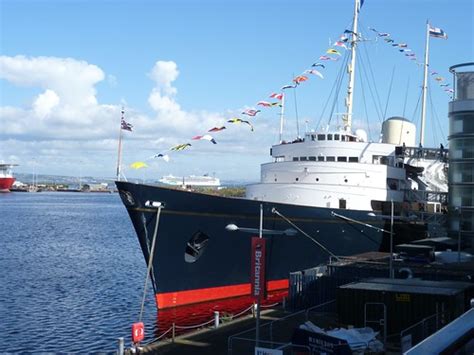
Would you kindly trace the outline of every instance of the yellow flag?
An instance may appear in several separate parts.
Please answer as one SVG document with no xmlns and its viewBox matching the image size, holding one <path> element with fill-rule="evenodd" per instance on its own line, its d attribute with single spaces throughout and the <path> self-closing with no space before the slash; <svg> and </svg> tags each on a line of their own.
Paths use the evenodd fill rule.
<svg viewBox="0 0 474 355">
<path fill-rule="evenodd" d="M 148 165 L 147 164 L 143 162 L 138 161 L 133 163 L 129 166 L 134 169 L 139 169 L 148 167 Z"/>
<path fill-rule="evenodd" d="M 326 53 L 331 54 L 335 54 L 340 56 L 341 55 L 337 50 L 330 48 L 332 49 L 328 49 Z"/>
</svg>

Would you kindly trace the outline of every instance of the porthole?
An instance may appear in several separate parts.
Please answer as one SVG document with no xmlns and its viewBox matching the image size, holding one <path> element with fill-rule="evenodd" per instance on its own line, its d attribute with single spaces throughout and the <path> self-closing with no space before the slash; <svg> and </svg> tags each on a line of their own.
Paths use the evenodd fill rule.
<svg viewBox="0 0 474 355">
<path fill-rule="evenodd" d="M 297 178 L 295 178 L 296 181 L 300 181 L 299 180 L 298 176 Z"/>
<path fill-rule="evenodd" d="M 314 179 L 316 180 L 317 183 L 319 180 L 319 178 Z"/>
<path fill-rule="evenodd" d="M 189 240 L 186 245 L 185 249 L 184 258 L 185 262 L 190 263 L 194 263 L 202 256 L 206 249 L 209 241 L 209 237 L 201 231 L 197 231 Z"/>
<path fill-rule="evenodd" d="M 344 182 L 347 183 L 348 181 L 348 179 L 344 179 Z"/>
</svg>

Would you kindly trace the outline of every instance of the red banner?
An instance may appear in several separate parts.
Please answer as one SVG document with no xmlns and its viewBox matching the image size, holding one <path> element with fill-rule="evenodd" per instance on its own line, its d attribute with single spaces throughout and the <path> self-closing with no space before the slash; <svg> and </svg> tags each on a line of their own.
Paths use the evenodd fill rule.
<svg viewBox="0 0 474 355">
<path fill-rule="evenodd" d="M 261 300 L 265 299 L 266 292 L 265 285 L 266 287 L 265 272 L 265 261 L 266 239 L 257 237 L 252 237 L 251 258 L 251 296 L 256 300 L 260 299 Z"/>
</svg>

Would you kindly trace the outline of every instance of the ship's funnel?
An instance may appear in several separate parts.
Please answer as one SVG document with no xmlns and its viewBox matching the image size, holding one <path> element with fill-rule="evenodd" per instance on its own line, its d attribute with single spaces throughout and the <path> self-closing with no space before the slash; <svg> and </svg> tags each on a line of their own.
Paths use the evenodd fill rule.
<svg viewBox="0 0 474 355">
<path fill-rule="evenodd" d="M 383 122 L 382 127 L 382 143 L 387 143 L 397 145 L 401 145 L 405 144 L 407 146 L 412 147 L 416 146 L 416 126 L 411 122 L 407 119 L 402 117 L 391 117 Z"/>
</svg>

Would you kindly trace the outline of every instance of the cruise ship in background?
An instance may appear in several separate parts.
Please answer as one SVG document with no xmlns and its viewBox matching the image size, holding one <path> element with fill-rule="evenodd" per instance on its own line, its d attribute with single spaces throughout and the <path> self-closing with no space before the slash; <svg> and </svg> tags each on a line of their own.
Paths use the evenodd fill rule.
<svg viewBox="0 0 474 355">
<path fill-rule="evenodd" d="M 12 168 L 18 165 L 16 164 L 7 164 L 1 163 L 0 166 L 0 192 L 10 192 L 10 190 L 16 179 L 13 177 Z"/>
<path fill-rule="evenodd" d="M 326 262 L 332 256 L 352 255 L 365 252 L 388 250 L 391 210 L 395 215 L 394 232 L 399 243 L 416 238 L 420 239 L 431 233 L 442 233 L 443 211 L 447 202 L 447 154 L 443 149 L 422 147 L 423 133 L 418 144 L 415 124 L 402 117 L 391 117 L 383 122 L 380 142 L 369 142 L 366 132 L 352 127 L 352 110 L 356 46 L 359 42 L 357 28 L 360 0 L 355 0 L 354 19 L 351 34 L 348 42 L 350 59 L 348 66 L 349 78 L 346 101 L 347 110 L 338 126 L 304 133 L 288 143 L 282 140 L 270 149 L 270 162 L 261 164 L 261 182 L 247 186 L 245 198 L 229 198 L 170 188 L 119 181 L 115 182 L 122 200 L 130 216 L 146 261 L 151 257 L 153 240 L 156 235 L 151 276 L 158 309 L 224 298 L 250 294 L 250 254 L 251 236 L 258 234 L 261 205 L 263 210 L 263 233 L 267 241 L 266 277 L 268 291 L 287 288 L 289 272 L 306 269 Z M 427 219 L 431 221 L 429 231 Z M 434 232 L 433 226 L 440 228 Z"/>
<path fill-rule="evenodd" d="M 162 177 L 159 181 L 160 183 L 173 186 L 192 187 L 214 187 L 216 188 L 221 186 L 220 179 L 206 175 L 198 176 L 192 175 L 184 177 L 177 177 L 172 175 L 168 175 Z"/>
</svg>

